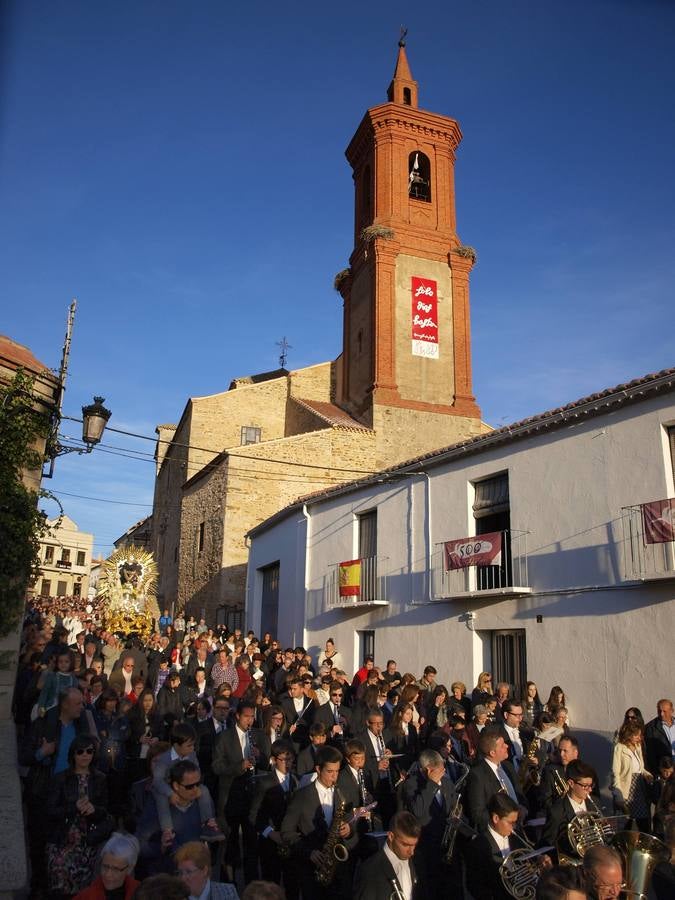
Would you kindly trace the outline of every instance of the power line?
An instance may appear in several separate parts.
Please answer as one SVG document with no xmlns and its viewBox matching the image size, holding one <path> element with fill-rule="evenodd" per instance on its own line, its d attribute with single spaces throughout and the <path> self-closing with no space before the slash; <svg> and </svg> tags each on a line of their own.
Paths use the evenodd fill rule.
<svg viewBox="0 0 675 900">
<path fill-rule="evenodd" d="M 141 506 L 145 508 L 152 508 L 152 503 L 141 503 L 108 499 L 109 498 L 93 497 L 60 491 L 54 490 L 50 492 L 62 496 L 66 496 L 74 498 L 92 501 L 103 502 L 120 505 L 135 506 Z"/>
</svg>

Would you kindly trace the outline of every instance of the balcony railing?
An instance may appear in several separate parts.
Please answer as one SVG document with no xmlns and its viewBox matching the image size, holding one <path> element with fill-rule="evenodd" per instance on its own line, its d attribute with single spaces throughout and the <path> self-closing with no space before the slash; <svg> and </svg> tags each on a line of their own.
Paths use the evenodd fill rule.
<svg viewBox="0 0 675 900">
<path fill-rule="evenodd" d="M 529 532 L 513 530 L 502 531 L 502 565 L 477 566 L 445 571 L 445 556 L 443 543 L 437 546 L 432 557 L 432 595 L 434 599 L 449 599 L 466 595 L 503 596 L 515 596 L 532 593 L 529 585 L 527 539 Z"/>
<path fill-rule="evenodd" d="M 367 557 L 360 559 L 360 590 L 358 596 L 340 596 L 340 562 L 333 565 L 328 573 L 326 585 L 326 604 L 328 608 L 364 608 L 370 606 L 388 605 L 387 586 L 387 575 L 383 571 L 387 559 L 380 557 Z"/>
<path fill-rule="evenodd" d="M 675 579 L 675 542 L 647 543 L 645 539 L 644 519 L 641 504 L 622 508 L 622 519 L 624 558 L 624 577 L 628 580 L 656 580 Z"/>
</svg>

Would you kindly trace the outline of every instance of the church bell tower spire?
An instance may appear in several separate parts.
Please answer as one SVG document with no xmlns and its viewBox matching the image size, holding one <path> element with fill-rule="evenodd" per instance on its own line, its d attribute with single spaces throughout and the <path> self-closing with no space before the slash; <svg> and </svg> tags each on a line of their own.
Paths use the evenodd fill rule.
<svg viewBox="0 0 675 900">
<path fill-rule="evenodd" d="M 469 310 L 469 275 L 475 258 L 472 251 L 462 245 L 456 230 L 454 172 L 455 154 L 463 136 L 455 119 L 418 108 L 418 85 L 412 76 L 402 32 L 394 73 L 385 103 L 368 109 L 345 153 L 352 168 L 355 187 L 354 247 L 347 276 L 340 280 L 339 289 L 344 301 L 342 372 L 338 394 L 339 403 L 378 433 L 398 428 L 418 428 L 420 450 L 437 448 L 481 432 L 480 412 L 472 392 Z"/>
</svg>

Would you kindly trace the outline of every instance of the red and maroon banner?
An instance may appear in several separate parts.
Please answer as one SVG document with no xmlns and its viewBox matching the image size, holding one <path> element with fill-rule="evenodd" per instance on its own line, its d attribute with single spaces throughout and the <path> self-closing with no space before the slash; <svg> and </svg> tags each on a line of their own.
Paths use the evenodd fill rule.
<svg viewBox="0 0 675 900">
<path fill-rule="evenodd" d="M 438 323 L 437 282 L 430 279 L 412 276 L 411 282 L 412 302 L 412 355 L 436 359 L 439 358 Z"/>
<path fill-rule="evenodd" d="M 495 532 L 473 537 L 468 537 L 446 542 L 444 546 L 445 554 L 445 565 L 446 571 L 459 569 L 471 566 L 488 565 L 501 566 L 502 540 L 502 532 Z"/>
<path fill-rule="evenodd" d="M 675 541 L 675 498 L 671 498 L 642 504 L 641 508 L 643 517 L 645 544 L 663 543 Z"/>
</svg>

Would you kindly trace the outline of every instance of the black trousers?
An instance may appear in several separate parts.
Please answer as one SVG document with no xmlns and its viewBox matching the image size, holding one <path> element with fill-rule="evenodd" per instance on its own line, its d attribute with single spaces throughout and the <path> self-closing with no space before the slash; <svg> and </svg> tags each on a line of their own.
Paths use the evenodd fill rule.
<svg viewBox="0 0 675 900">
<path fill-rule="evenodd" d="M 234 814 L 226 812 L 225 816 L 230 832 L 227 839 L 227 846 L 224 860 L 236 869 L 241 863 L 239 848 L 239 841 L 241 832 L 243 856 L 243 868 L 244 880 L 246 884 L 258 878 L 258 837 L 254 827 L 250 823 L 246 813 Z"/>
</svg>

